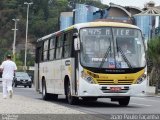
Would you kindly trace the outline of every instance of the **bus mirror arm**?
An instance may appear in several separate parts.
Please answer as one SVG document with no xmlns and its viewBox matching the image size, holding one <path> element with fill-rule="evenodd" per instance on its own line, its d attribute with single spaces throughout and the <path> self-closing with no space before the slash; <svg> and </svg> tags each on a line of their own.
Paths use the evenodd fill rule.
<svg viewBox="0 0 160 120">
<path fill-rule="evenodd" d="M 75 51 L 76 51 L 80 50 L 80 41 L 78 37 L 76 38 L 74 38 L 74 47 Z"/>
<path fill-rule="evenodd" d="M 78 37 L 78 33 L 73 33 L 73 37 Z"/>
</svg>

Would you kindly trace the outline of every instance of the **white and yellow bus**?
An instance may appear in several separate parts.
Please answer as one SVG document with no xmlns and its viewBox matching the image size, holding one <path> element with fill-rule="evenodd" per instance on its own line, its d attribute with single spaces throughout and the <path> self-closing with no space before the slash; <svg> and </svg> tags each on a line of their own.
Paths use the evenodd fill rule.
<svg viewBox="0 0 160 120">
<path fill-rule="evenodd" d="M 35 79 L 36 89 L 42 93 L 42 96 L 45 100 L 50 98 L 57 99 L 59 95 L 66 95 L 66 100 L 67 98 L 69 104 L 75 104 L 79 98 L 84 100 L 95 101 L 99 98 L 111 98 L 111 101 L 117 101 L 121 105 L 128 106 L 131 96 L 145 95 L 147 81 L 146 74 L 146 67 L 145 50 L 144 43 L 141 31 L 138 27 L 129 24 L 113 22 L 90 22 L 88 23 L 83 23 L 74 25 L 64 30 L 59 31 L 48 35 L 41 38 L 37 40 L 36 53 L 35 75 Z M 123 45 L 124 44 L 128 45 L 127 51 Z"/>
</svg>

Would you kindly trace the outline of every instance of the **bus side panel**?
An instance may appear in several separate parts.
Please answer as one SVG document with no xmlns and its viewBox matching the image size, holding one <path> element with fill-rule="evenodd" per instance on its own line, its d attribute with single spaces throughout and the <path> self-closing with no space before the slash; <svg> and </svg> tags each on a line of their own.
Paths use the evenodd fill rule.
<svg viewBox="0 0 160 120">
<path fill-rule="evenodd" d="M 45 79 L 47 89 L 47 93 L 60 94 L 64 94 L 64 82 L 65 76 L 68 76 L 71 83 L 72 90 L 72 94 L 75 95 L 76 88 L 75 77 L 75 61 L 74 63 L 75 59 L 73 58 L 67 58 L 69 59 L 57 60 L 48 62 L 44 62 L 39 64 L 40 68 L 39 75 L 39 82 L 40 92 L 42 92 L 42 77 L 46 78 Z"/>
<path fill-rule="evenodd" d="M 49 86 L 53 88 L 54 87 L 55 88 L 53 93 L 56 94 L 62 94 L 62 80 L 63 82 L 62 77 L 62 65 L 61 64 L 62 60 L 54 60 L 56 61 L 52 61 L 50 65 L 49 65 L 51 69 L 50 69 L 49 73 L 50 71 L 52 81 L 50 82 L 51 86 Z"/>
<path fill-rule="evenodd" d="M 54 68 L 54 66 L 53 62 L 44 62 L 39 64 L 40 68 L 39 66 L 40 70 L 39 74 L 40 86 L 40 90 L 42 93 L 42 78 L 44 77 L 46 83 L 47 93 L 54 93 L 55 90 L 54 85 L 55 79 L 54 81 L 53 77 L 55 74 L 55 72 L 53 68 Z"/>
<path fill-rule="evenodd" d="M 40 92 L 42 92 L 42 77 L 46 78 L 45 79 L 47 91 L 47 93 L 57 94 L 61 94 L 62 89 L 61 85 L 62 86 L 61 68 L 61 60 L 54 60 L 56 61 L 52 61 L 40 63 L 40 71 L 39 75 L 40 85 Z"/>
</svg>

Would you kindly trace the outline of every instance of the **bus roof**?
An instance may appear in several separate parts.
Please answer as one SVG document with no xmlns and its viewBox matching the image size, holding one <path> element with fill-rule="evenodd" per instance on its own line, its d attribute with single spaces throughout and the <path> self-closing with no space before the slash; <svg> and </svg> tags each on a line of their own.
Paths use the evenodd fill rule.
<svg viewBox="0 0 160 120">
<path fill-rule="evenodd" d="M 93 27 L 104 26 L 108 27 L 106 26 L 111 27 L 120 27 L 133 28 L 140 29 L 136 26 L 131 24 L 116 22 L 107 22 L 97 21 L 95 22 L 89 22 L 76 24 L 69 27 L 65 29 L 58 31 L 54 33 L 52 33 L 43 37 L 38 39 L 37 42 L 42 41 L 50 37 L 61 33 L 67 31 L 71 30 L 75 28 L 77 28 L 79 31 L 80 28 L 87 27 Z"/>
<path fill-rule="evenodd" d="M 139 28 L 136 26 L 131 24 L 116 22 L 106 22 L 96 21 L 98 22 L 95 22 L 81 23 L 73 25 L 75 26 L 75 28 L 81 29 L 79 28 L 86 27 L 90 27 L 101 26 L 105 26 L 108 27 L 106 26 L 113 27 L 124 27 L 135 28 Z"/>
</svg>

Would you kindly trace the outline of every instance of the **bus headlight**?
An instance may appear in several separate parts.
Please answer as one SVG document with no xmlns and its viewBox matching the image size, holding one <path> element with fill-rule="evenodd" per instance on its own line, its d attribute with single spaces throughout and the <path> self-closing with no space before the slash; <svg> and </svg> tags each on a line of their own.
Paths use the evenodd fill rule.
<svg viewBox="0 0 160 120">
<path fill-rule="evenodd" d="M 136 83 L 139 84 L 140 84 L 146 79 L 147 75 L 145 74 L 144 74 L 138 78 Z"/>
<path fill-rule="evenodd" d="M 86 81 L 91 84 L 95 84 L 94 80 L 93 79 L 93 78 L 84 72 L 82 72 L 81 77 Z"/>
<path fill-rule="evenodd" d="M 94 81 L 91 77 L 87 76 L 89 77 L 85 78 L 86 81 L 91 84 L 94 84 Z"/>
</svg>

